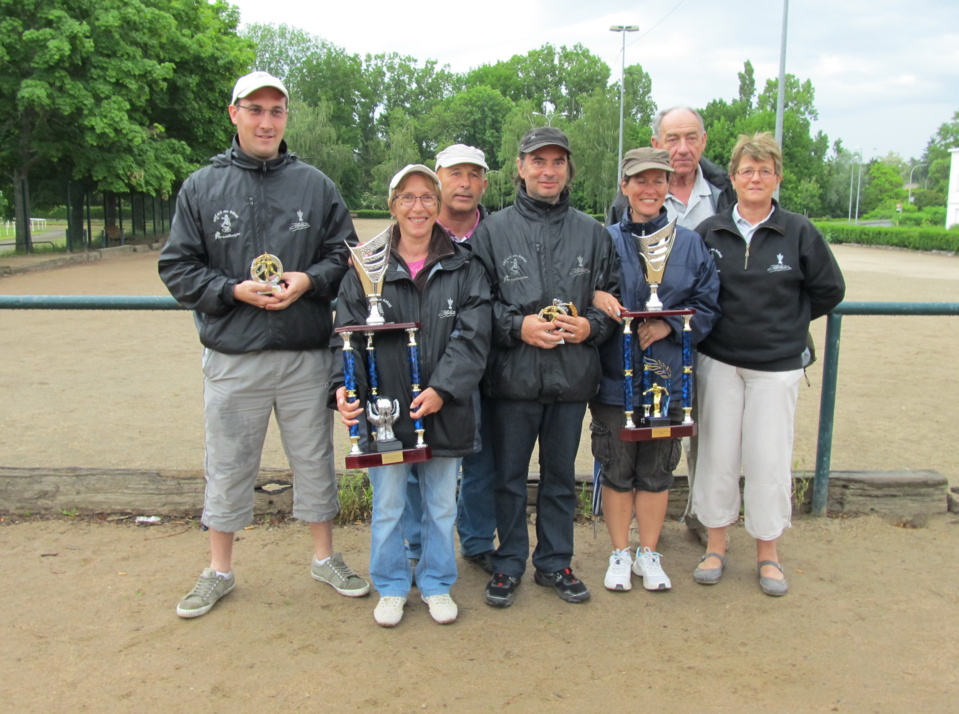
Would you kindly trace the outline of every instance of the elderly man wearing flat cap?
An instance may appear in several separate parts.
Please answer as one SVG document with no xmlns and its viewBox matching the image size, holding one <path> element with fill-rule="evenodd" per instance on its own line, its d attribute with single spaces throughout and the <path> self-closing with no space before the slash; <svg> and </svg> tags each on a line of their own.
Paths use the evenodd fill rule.
<svg viewBox="0 0 959 714">
<path fill-rule="evenodd" d="M 181 618 L 201 617 L 235 587 L 232 559 L 234 533 L 252 523 L 254 490 L 270 415 L 275 414 L 293 474 L 293 516 L 310 524 L 314 553 L 310 574 L 348 597 L 367 595 L 370 585 L 354 573 L 332 549 L 332 521 L 339 509 L 335 477 L 331 411 L 326 408 L 326 386 L 332 365 L 329 342 L 332 331 L 331 305 L 347 267 L 348 248 L 357 238 L 346 206 L 333 181 L 289 152 L 283 139 L 287 121 L 289 93 L 281 80 L 265 72 L 253 72 L 237 80 L 228 110 L 237 133 L 230 148 L 187 179 L 180 191 L 168 241 L 160 253 L 159 274 L 178 302 L 193 310 L 203 352 L 206 447 L 206 485 L 202 522 L 210 531 L 211 562 L 175 610 Z"/>
<path fill-rule="evenodd" d="M 547 126 L 530 130 L 521 140 L 517 159 L 518 187 L 514 204 L 482 221 L 470 241 L 477 260 L 483 265 L 491 281 L 493 300 L 493 344 L 482 389 L 491 407 L 492 447 L 496 468 L 495 505 L 499 545 L 491 559 L 493 575 L 485 590 L 485 602 L 494 607 L 512 606 L 530 553 L 526 508 L 529 465 L 535 444 L 539 443 L 540 478 L 536 498 L 536 546 L 532 556 L 536 584 L 552 588 L 566 602 L 579 603 L 589 599 L 589 590 L 571 571 L 576 503 L 574 467 L 587 402 L 596 392 L 601 374 L 598 347 L 612 332 L 616 323 L 591 304 L 596 289 L 619 295 L 618 275 L 612 243 L 599 222 L 569 206 L 569 185 L 575 173 L 568 139 L 562 131 Z"/>
</svg>

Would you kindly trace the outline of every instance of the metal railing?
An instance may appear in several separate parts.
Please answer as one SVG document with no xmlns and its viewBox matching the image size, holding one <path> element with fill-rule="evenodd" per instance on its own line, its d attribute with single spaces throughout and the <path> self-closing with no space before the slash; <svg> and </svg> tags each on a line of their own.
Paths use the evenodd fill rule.
<svg viewBox="0 0 959 714">
<path fill-rule="evenodd" d="M 823 361 L 823 380 L 821 392 L 815 478 L 813 486 L 812 513 L 818 516 L 825 515 L 828 494 L 837 386 L 842 315 L 926 316 L 959 315 L 959 303 L 856 302 L 842 302 L 827 317 L 826 343 Z"/>
<path fill-rule="evenodd" d="M 843 315 L 923 316 L 959 315 L 959 303 L 854 302 L 842 302 L 827 318 L 826 341 L 823 359 L 823 381 L 821 391 L 815 475 L 812 500 L 812 514 L 819 516 L 825 515 L 827 503 L 835 413 L 842 319 Z M 84 296 L 0 295 L 0 309 L 85 310 L 180 310 L 186 309 L 170 296 Z"/>
</svg>

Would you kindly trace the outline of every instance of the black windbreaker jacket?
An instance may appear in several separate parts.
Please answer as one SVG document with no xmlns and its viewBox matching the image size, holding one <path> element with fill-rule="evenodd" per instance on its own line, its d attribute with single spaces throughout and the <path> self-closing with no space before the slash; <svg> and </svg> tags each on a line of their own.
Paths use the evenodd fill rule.
<svg viewBox="0 0 959 714">
<path fill-rule="evenodd" d="M 483 382 L 483 395 L 493 399 L 533 400 L 546 403 L 586 401 L 597 392 L 601 373 L 597 348 L 615 329 L 616 323 L 592 306 L 593 292 L 598 289 L 619 295 L 619 276 L 613 241 L 600 223 L 568 205 L 568 191 L 553 205 L 532 198 L 520 187 L 514 204 L 482 221 L 470 241 L 476 258 L 485 268 L 491 284 L 493 311 L 493 340 L 487 372 Z M 591 323 L 591 337 L 583 343 L 560 345 L 552 349 L 540 349 L 523 342 L 520 336 L 523 318 L 551 305 L 554 299 L 573 303 L 579 313 Z"/>
<path fill-rule="evenodd" d="M 347 243 L 356 244 L 356 235 L 346 205 L 332 181 L 317 169 L 301 162 L 281 144 L 279 157 L 269 162 L 257 161 L 242 152 L 235 138 L 231 149 L 211 159 L 211 164 L 190 175 L 179 193 L 169 239 L 159 254 L 159 275 L 175 299 L 193 311 L 202 345 L 224 353 L 237 354 L 266 350 L 299 350 L 327 348 L 332 329 L 331 301 L 335 298 L 349 255 Z M 265 252 L 278 256 L 284 270 L 308 273 L 314 288 L 283 311 L 267 311 L 233 299 L 233 286 L 249 278 L 252 260 Z"/>
<path fill-rule="evenodd" d="M 479 451 L 478 418 L 478 385 L 486 365 L 490 340 L 490 308 L 489 287 L 485 272 L 472 258 L 468 244 L 454 243 L 443 228 L 435 225 L 427 263 L 414 281 L 401 257 L 394 250 L 384 280 L 382 303 L 386 322 L 413 322 L 422 324 L 415 338 L 419 345 L 420 389 L 431 387 L 445 400 L 442 410 L 424 418 L 425 440 L 436 457 L 459 457 Z M 407 332 L 399 330 L 374 333 L 380 395 L 398 400 L 402 417 L 392 425 L 396 436 L 406 448 L 412 448 L 417 440 L 409 414 L 411 379 Z M 338 298 L 335 325 L 363 325 L 370 310 L 356 272 L 351 270 L 343 280 Z M 365 407 L 368 393 L 367 360 L 364 335 L 358 330 L 352 336 L 358 389 Z M 345 383 L 341 335 L 335 335 L 332 344 L 334 359 L 329 405 L 335 407 L 335 391 Z M 366 421 L 361 418 L 361 443 L 366 441 Z"/>
</svg>

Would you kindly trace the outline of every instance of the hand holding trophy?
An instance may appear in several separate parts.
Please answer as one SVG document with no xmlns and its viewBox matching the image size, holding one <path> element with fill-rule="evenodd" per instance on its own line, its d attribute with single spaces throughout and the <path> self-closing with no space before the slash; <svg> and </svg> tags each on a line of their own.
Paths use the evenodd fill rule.
<svg viewBox="0 0 959 714">
<path fill-rule="evenodd" d="M 651 439 L 689 436 L 696 433 L 696 426 L 691 417 L 692 405 L 692 360 L 690 319 L 696 310 L 690 309 L 664 310 L 658 291 L 676 235 L 676 219 L 649 236 L 633 235 L 637 251 L 643 263 L 644 273 L 651 292 L 643 311 L 623 311 L 623 399 L 625 414 L 625 425 L 620 432 L 620 438 L 625 441 L 642 441 Z M 681 423 L 672 423 L 668 415 L 669 409 L 672 374 L 668 365 L 653 358 L 649 347 L 642 351 L 642 375 L 641 379 L 642 415 L 634 421 L 634 402 L 633 381 L 635 360 L 632 327 L 633 319 L 644 320 L 667 316 L 682 316 L 684 321 L 682 340 L 683 367 L 682 382 L 682 404 L 684 417 Z"/>
<path fill-rule="evenodd" d="M 426 461 L 431 458 L 431 451 L 425 442 L 422 419 L 416 419 L 413 427 L 418 439 L 414 449 L 405 449 L 393 433 L 393 425 L 403 417 L 398 400 L 381 393 L 374 335 L 383 332 L 406 330 L 409 339 L 407 347 L 412 385 L 385 385 L 386 390 L 409 389 L 414 399 L 420 393 L 419 356 L 415 335 L 419 328 L 419 323 L 386 323 L 381 302 L 384 279 L 389 260 L 392 228 L 388 228 L 371 240 L 350 249 L 353 257 L 352 263 L 369 304 L 369 313 L 363 325 L 340 326 L 334 330 L 343 338 L 344 377 L 347 399 L 351 402 L 359 398 L 365 398 L 365 413 L 369 434 L 368 452 L 364 453 L 360 447 L 360 431 L 358 423 L 349 427 L 351 448 L 345 462 L 348 468 L 365 468 L 395 463 Z M 356 373 L 356 351 L 351 339 L 356 331 L 365 335 L 365 355 L 368 389 L 366 397 L 358 397 Z"/>
<path fill-rule="evenodd" d="M 270 295 L 281 293 L 283 288 L 280 282 L 283 272 L 283 267 L 280 259 L 276 256 L 268 253 L 264 253 L 253 260 L 251 264 L 250 274 L 252 279 L 264 287 L 258 293 L 264 295 Z"/>
</svg>

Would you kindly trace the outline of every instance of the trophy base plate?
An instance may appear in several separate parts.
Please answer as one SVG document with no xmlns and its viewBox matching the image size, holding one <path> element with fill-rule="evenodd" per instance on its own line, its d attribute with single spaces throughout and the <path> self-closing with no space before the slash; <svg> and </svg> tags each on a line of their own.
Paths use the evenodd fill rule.
<svg viewBox="0 0 959 714">
<path fill-rule="evenodd" d="M 345 456 L 345 464 L 348 469 L 360 469 L 402 463 L 415 463 L 431 460 L 432 454 L 430 447 L 425 447 L 378 453 L 369 453 Z"/>
<path fill-rule="evenodd" d="M 630 442 L 647 441 L 664 438 L 679 438 L 693 436 L 699 432 L 697 423 L 685 424 L 681 422 L 673 422 L 662 426 L 652 426 L 620 429 L 620 440 Z"/>
<path fill-rule="evenodd" d="M 686 309 L 665 309 L 657 310 L 625 311 L 621 313 L 621 317 L 630 317 L 636 319 L 656 318 L 666 316 L 673 316 L 694 315 L 697 310 L 690 308 Z"/>
<path fill-rule="evenodd" d="M 385 441 L 374 441 L 370 446 L 371 452 L 378 453 L 388 453 L 394 451 L 398 451 L 402 450 L 402 444 L 397 438 Z"/>
</svg>

